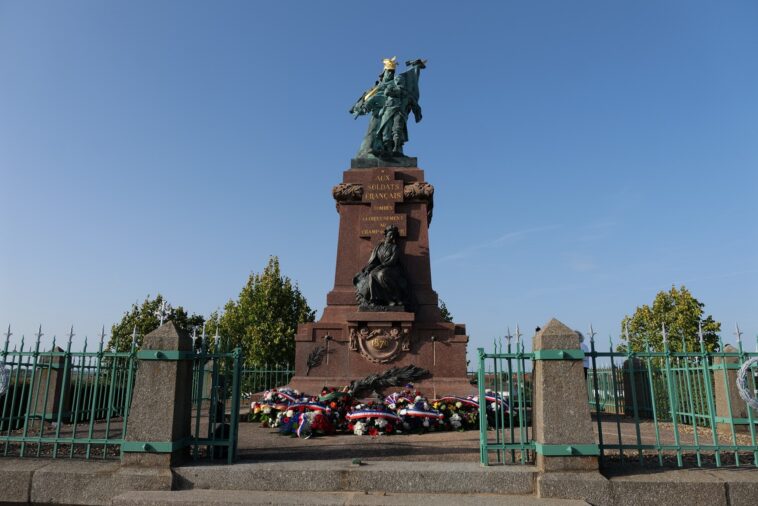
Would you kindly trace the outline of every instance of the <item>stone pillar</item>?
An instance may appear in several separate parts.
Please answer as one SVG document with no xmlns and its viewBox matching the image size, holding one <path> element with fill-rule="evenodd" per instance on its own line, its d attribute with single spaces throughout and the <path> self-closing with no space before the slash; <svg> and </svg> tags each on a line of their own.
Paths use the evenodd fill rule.
<svg viewBox="0 0 758 506">
<path fill-rule="evenodd" d="M 533 436 L 537 450 L 536 465 L 541 472 L 562 471 L 590 471 L 598 469 L 597 447 L 594 434 L 587 395 L 579 337 L 575 332 L 557 320 L 553 319 L 534 336 L 533 349 L 535 353 L 534 379 Z"/>
<path fill-rule="evenodd" d="M 149 359 L 150 351 L 155 350 L 170 352 L 191 352 L 193 347 L 191 338 L 170 321 L 144 337 L 135 381 L 131 406 L 128 418 L 126 439 L 122 464 L 127 465 L 166 467 L 180 463 L 189 452 L 186 443 L 191 436 L 192 380 L 193 360 L 185 358 L 177 360 L 169 352 L 165 354 L 166 360 Z"/>
<path fill-rule="evenodd" d="M 736 383 L 739 368 L 741 364 L 739 357 L 724 357 L 716 356 L 713 361 L 714 368 L 713 375 L 714 393 L 718 431 L 731 431 L 730 417 L 748 419 L 747 404 L 740 398 Z M 749 425 L 735 423 L 735 430 L 745 432 L 749 430 Z M 730 345 L 726 345 L 723 350 L 728 353 L 737 353 L 738 349 Z M 726 374 L 723 373 L 726 367 Z"/>
<path fill-rule="evenodd" d="M 45 421 L 56 422 L 59 414 L 62 409 L 61 420 L 66 423 L 70 415 L 71 397 L 70 380 L 63 377 L 67 361 L 69 366 L 68 376 L 70 379 L 70 358 L 62 356 L 51 357 L 43 355 L 39 362 L 34 386 L 32 391 L 36 398 L 36 402 L 32 412 L 35 416 Z M 63 349 L 56 347 L 51 352 L 64 353 Z M 65 386 L 63 379 L 67 380 Z M 61 398 L 63 398 L 63 403 L 61 406 Z"/>
</svg>

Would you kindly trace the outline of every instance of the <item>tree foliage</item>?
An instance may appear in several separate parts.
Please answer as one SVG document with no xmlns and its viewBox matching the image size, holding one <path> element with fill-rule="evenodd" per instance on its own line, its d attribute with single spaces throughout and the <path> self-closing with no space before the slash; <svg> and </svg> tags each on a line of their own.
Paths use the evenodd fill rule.
<svg viewBox="0 0 758 506">
<path fill-rule="evenodd" d="M 662 326 L 665 322 L 670 351 L 682 351 L 682 340 L 686 343 L 687 351 L 699 351 L 698 323 L 702 325 L 705 347 L 707 351 L 714 351 L 718 346 L 718 335 L 721 323 L 714 321 L 711 315 L 704 317 L 704 304 L 700 302 L 683 286 L 679 289 L 673 286 L 669 291 L 662 291 L 657 294 L 651 306 L 645 305 L 638 307 L 632 316 L 625 316 L 622 322 L 622 339 L 627 339 L 625 330 L 628 325 L 628 344 L 633 351 L 645 351 L 647 342 L 651 350 L 658 351 L 663 350 Z"/>
<path fill-rule="evenodd" d="M 439 307 L 442 318 L 443 321 L 448 322 L 453 322 L 454 318 L 453 316 L 448 309 L 445 303 L 445 302 L 440 299 L 439 302 Z"/>
<path fill-rule="evenodd" d="M 262 274 L 251 274 L 246 284 L 242 289 L 237 300 L 231 300 L 225 305 L 223 315 L 213 314 L 209 317 L 206 331 L 208 335 L 214 335 L 218 321 L 219 333 L 232 346 L 242 346 L 246 366 L 260 366 L 266 364 L 293 364 L 295 355 L 295 342 L 294 337 L 299 323 L 314 321 L 315 311 L 311 310 L 299 289 L 288 277 L 282 276 L 278 258 L 272 255 Z"/>
<path fill-rule="evenodd" d="M 160 322 L 158 313 L 165 298 L 159 294 L 153 299 L 148 295 L 141 305 L 133 304 L 130 310 L 126 312 L 120 321 L 112 326 L 110 339 L 107 346 L 109 350 L 120 351 L 128 351 L 131 346 L 133 330 L 136 326 L 137 334 L 137 349 L 141 347 L 144 336 L 158 328 Z M 204 319 L 201 315 L 194 314 L 190 316 L 182 306 L 174 307 L 172 312 L 167 319 L 173 321 L 180 328 L 191 334 L 194 326 L 202 326 Z"/>
</svg>

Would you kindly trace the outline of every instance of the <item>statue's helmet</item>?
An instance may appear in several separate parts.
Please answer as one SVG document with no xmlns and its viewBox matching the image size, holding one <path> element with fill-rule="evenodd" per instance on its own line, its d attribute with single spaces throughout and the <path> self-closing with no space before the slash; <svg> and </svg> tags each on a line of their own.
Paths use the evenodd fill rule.
<svg viewBox="0 0 758 506">
<path fill-rule="evenodd" d="M 395 70 L 397 66 L 396 57 L 396 56 L 391 57 L 393 58 L 387 58 L 383 59 L 383 63 L 385 71 L 386 70 Z"/>
</svg>

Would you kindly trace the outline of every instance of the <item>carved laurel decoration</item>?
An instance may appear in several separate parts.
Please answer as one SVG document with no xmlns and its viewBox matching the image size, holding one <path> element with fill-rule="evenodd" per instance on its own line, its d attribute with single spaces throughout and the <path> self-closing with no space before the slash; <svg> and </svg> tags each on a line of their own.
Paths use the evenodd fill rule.
<svg viewBox="0 0 758 506">
<path fill-rule="evenodd" d="M 333 187 L 332 195 L 338 204 L 345 202 L 358 202 L 362 200 L 363 194 L 363 186 L 356 183 L 341 183 Z"/>
<path fill-rule="evenodd" d="M 404 200 L 418 200 L 427 202 L 427 221 L 429 225 L 432 221 L 433 209 L 433 202 L 434 188 L 431 184 L 424 182 L 415 182 L 404 186 Z"/>
<path fill-rule="evenodd" d="M 434 188 L 431 184 L 424 182 L 415 182 L 404 186 L 404 200 L 426 200 L 431 201 L 433 198 Z"/>
</svg>

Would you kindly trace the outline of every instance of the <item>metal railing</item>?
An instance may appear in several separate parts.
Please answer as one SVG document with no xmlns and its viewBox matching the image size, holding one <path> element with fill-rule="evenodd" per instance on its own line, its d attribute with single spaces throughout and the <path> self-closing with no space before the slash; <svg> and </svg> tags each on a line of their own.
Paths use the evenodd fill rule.
<svg viewBox="0 0 758 506">
<path fill-rule="evenodd" d="M 212 352 L 208 340 L 204 335 L 201 347 L 197 350 L 193 364 L 192 419 L 191 455 L 194 460 L 209 460 L 224 459 L 229 465 L 236 460 L 240 412 L 241 382 L 243 357 L 241 347 L 232 348 L 229 340 L 216 337 Z"/>
<path fill-rule="evenodd" d="M 494 353 L 485 353 L 483 348 L 478 348 L 478 375 L 480 439 L 480 464 L 485 465 L 492 465 L 491 453 L 494 454 L 494 463 L 517 463 L 524 464 L 533 462 L 535 445 L 532 439 L 532 386 L 531 382 L 533 353 L 524 353 L 524 346 L 517 331 L 517 339 L 514 350 L 511 343 L 512 338 L 509 333 L 505 350 L 502 341 L 494 342 Z"/>
<path fill-rule="evenodd" d="M 260 367 L 243 367 L 240 372 L 241 377 L 240 382 L 240 392 L 243 399 L 248 398 L 258 393 L 275 388 L 287 385 L 295 373 L 294 367 L 287 365 L 273 365 L 265 364 Z M 208 362 L 202 370 L 203 380 L 203 388 L 198 390 L 197 386 L 201 373 L 201 369 L 196 368 L 193 373 L 193 402 L 197 402 L 197 395 L 201 396 L 202 400 L 206 401 L 210 400 L 210 385 L 212 381 L 213 369 L 212 362 Z"/>
<path fill-rule="evenodd" d="M 265 364 L 261 367 L 243 368 L 241 372 L 241 391 L 243 396 L 250 396 L 250 395 L 286 385 L 288 384 L 295 373 L 294 367 L 287 365 L 273 365 Z"/>
<path fill-rule="evenodd" d="M 654 352 L 646 342 L 644 351 L 614 351 L 612 343 L 608 352 L 597 351 L 594 338 L 590 339 L 590 366 L 587 379 L 588 400 L 597 426 L 601 465 L 615 462 L 659 465 L 733 466 L 758 465 L 758 443 L 756 437 L 758 416 L 747 406 L 745 417 L 732 416 L 736 409 L 747 404 L 743 400 L 732 396 L 734 376 L 728 372 L 758 354 L 744 351 L 740 340 L 735 352 L 726 352 L 722 341 L 717 352 L 707 352 L 702 339 L 696 349 L 689 349 L 683 338 L 680 351 L 672 351 L 664 329 L 663 350 Z M 748 380 L 752 391 L 756 392 L 755 369 Z"/>
<path fill-rule="evenodd" d="M 29 346 L 22 339 L 18 348 L 10 349 L 10 329 L 6 334 L 5 342 L 0 356 L 7 380 L 5 390 L 0 396 L 0 456 L 68 458 L 119 458 L 127 427 L 127 421 L 136 369 L 135 346 L 128 352 L 111 352 L 103 350 L 103 333 L 96 351 L 88 351 L 86 339 L 82 351 L 76 352 L 71 351 L 73 328 L 69 334 L 65 350 L 56 346 L 54 339 L 50 351 L 41 350 L 41 328 Z"/>
</svg>

